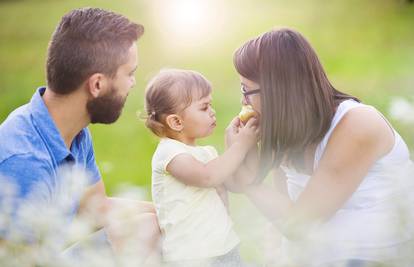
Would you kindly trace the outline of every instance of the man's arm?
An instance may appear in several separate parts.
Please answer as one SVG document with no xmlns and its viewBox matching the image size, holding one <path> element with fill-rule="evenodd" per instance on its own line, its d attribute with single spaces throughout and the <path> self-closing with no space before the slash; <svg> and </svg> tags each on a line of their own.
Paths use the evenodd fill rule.
<svg viewBox="0 0 414 267">
<path fill-rule="evenodd" d="M 98 227 L 104 227 L 107 220 L 106 216 L 117 214 L 117 216 L 122 216 L 121 213 L 126 214 L 132 214 L 151 213 L 155 214 L 156 212 L 154 206 L 151 202 L 143 201 L 139 201 L 135 200 L 112 197 L 107 196 L 104 184 L 102 180 L 91 186 L 86 190 L 84 195 L 81 201 L 79 209 L 79 214 L 82 215 L 93 216 L 99 218 L 96 222 Z"/>
</svg>

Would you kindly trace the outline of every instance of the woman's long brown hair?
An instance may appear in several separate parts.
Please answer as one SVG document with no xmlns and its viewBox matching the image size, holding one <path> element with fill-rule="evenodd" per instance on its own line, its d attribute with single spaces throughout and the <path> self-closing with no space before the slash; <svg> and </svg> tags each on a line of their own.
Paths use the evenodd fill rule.
<svg viewBox="0 0 414 267">
<path fill-rule="evenodd" d="M 328 130 L 337 107 L 339 103 L 347 99 L 359 100 L 354 97 L 336 90 L 329 81 L 323 68 L 314 50 L 305 38 L 299 33 L 290 29 L 280 29 L 267 32 L 262 35 L 243 44 L 234 54 L 234 65 L 240 75 L 259 84 L 261 91 L 261 114 L 260 169 L 257 180 L 263 180 L 271 168 L 279 167 L 281 163 L 286 161 L 299 169 L 304 168 L 304 153 L 308 146 L 320 142 Z"/>
</svg>

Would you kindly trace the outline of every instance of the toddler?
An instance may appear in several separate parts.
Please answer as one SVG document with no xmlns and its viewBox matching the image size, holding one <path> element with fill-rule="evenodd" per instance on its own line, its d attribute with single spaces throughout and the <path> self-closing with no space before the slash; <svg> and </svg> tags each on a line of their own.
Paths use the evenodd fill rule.
<svg viewBox="0 0 414 267">
<path fill-rule="evenodd" d="M 146 125 L 160 140 L 152 159 L 152 195 L 157 214 L 162 235 L 162 252 L 163 260 L 167 266 L 188 266 L 195 267 L 200 266 L 229 267 L 243 266 L 238 251 L 239 239 L 233 229 L 232 221 L 227 212 L 226 205 L 219 196 L 217 188 L 232 182 L 231 176 L 237 169 L 244 159 L 248 151 L 256 144 L 258 132 L 254 119 L 249 120 L 234 136 L 234 141 L 220 157 L 213 146 L 197 146 L 197 140 L 211 135 L 216 125 L 216 119 L 215 112 L 211 105 L 211 85 L 202 75 L 194 71 L 170 69 L 161 71 L 148 84 L 145 97 L 147 114 Z"/>
</svg>

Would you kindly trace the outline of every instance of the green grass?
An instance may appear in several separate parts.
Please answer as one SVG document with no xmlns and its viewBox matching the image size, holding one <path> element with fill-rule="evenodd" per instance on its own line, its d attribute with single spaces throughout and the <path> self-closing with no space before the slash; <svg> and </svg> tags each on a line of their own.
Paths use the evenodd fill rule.
<svg viewBox="0 0 414 267">
<path fill-rule="evenodd" d="M 223 151 L 223 133 L 227 123 L 239 111 L 239 79 L 232 66 L 232 52 L 246 40 L 275 26 L 288 26 L 298 29 L 308 38 L 317 51 L 333 83 L 338 89 L 354 94 L 366 102 L 374 105 L 386 115 L 391 96 L 412 96 L 414 80 L 412 74 L 414 58 L 414 6 L 401 1 L 327 1 L 316 0 L 312 1 L 286 0 L 276 1 L 230 0 L 223 3 L 220 18 L 224 22 L 220 27 L 212 28 L 213 37 L 205 36 L 205 41 L 194 44 L 171 44 L 165 40 L 176 41 L 173 36 L 165 36 L 163 25 L 151 6 L 154 1 L 130 0 L 116 3 L 112 1 L 34 1 L 0 1 L 0 123 L 16 107 L 28 102 L 36 87 L 46 84 L 44 66 L 47 44 L 51 34 L 62 15 L 71 9 L 84 6 L 93 6 L 111 9 L 145 25 L 146 32 L 139 44 L 140 67 L 137 73 L 137 86 L 130 95 L 121 119 L 113 125 L 91 125 L 98 165 L 111 167 L 104 167 L 102 173 L 109 192 L 113 192 L 117 185 L 124 183 L 148 187 L 150 182 L 150 163 L 157 141 L 137 118 L 136 112 L 143 109 L 143 90 L 148 79 L 164 66 L 193 69 L 202 72 L 214 85 L 214 105 L 217 112 L 218 126 L 214 134 L 200 143 L 211 144 Z M 392 121 L 412 148 L 414 144 L 413 127 Z"/>
</svg>

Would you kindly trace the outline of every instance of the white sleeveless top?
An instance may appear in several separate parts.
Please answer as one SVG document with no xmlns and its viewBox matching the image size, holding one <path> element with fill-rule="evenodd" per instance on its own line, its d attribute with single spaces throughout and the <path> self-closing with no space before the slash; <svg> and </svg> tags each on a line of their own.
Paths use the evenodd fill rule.
<svg viewBox="0 0 414 267">
<path fill-rule="evenodd" d="M 376 261 L 391 261 L 402 256 L 402 249 L 406 247 L 405 243 L 414 239 L 414 178 L 414 171 L 413 164 L 409 158 L 409 150 L 399 134 L 394 129 L 395 143 L 391 151 L 373 164 L 357 189 L 348 200 L 329 220 L 315 226 L 305 240 L 295 242 L 284 238 L 280 257 L 282 262 L 293 262 L 302 266 L 314 266 L 327 262 L 351 259 L 358 259 Z M 314 170 L 318 167 L 318 163 L 322 157 L 331 134 L 339 122 L 348 111 L 354 108 L 368 106 L 353 100 L 346 100 L 339 105 L 332 121 L 330 128 L 316 149 L 314 165 Z M 306 186 L 311 176 L 297 172 L 293 169 L 282 166 L 287 178 L 288 195 L 295 202 Z"/>
</svg>

